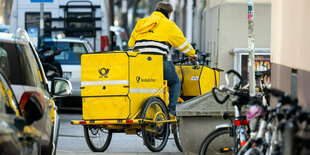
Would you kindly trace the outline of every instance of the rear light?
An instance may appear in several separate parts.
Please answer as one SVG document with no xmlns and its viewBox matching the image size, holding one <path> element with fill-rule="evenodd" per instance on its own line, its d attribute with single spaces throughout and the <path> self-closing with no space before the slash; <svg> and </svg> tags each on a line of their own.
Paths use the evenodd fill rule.
<svg viewBox="0 0 310 155">
<path fill-rule="evenodd" d="M 101 51 L 107 51 L 108 49 L 108 37 L 106 36 L 102 36 L 101 39 Z"/>
<path fill-rule="evenodd" d="M 249 121 L 247 120 L 235 120 L 235 122 L 234 122 L 236 126 L 244 125 L 248 125 L 249 123 Z"/>
<path fill-rule="evenodd" d="M 86 124 L 86 121 L 79 121 L 79 124 Z"/>
<path fill-rule="evenodd" d="M 246 144 L 246 141 L 242 141 L 244 142 L 240 142 L 240 146 L 242 146 Z"/>
<path fill-rule="evenodd" d="M 133 120 L 126 120 L 126 123 L 133 123 Z"/>
<path fill-rule="evenodd" d="M 30 96 L 35 95 L 39 100 L 39 101 L 41 104 L 43 111 L 45 110 L 44 102 L 43 98 L 39 93 L 35 92 L 26 92 L 22 95 L 20 103 L 20 107 L 23 114 L 25 111 L 24 112 L 25 105 L 28 101 L 30 97 Z"/>
</svg>

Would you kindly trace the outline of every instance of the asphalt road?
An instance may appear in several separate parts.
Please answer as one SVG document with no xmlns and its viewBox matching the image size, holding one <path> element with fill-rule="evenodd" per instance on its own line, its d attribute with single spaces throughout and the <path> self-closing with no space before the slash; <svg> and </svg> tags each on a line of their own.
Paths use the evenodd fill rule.
<svg viewBox="0 0 310 155">
<path fill-rule="evenodd" d="M 97 153 L 93 153 L 88 147 L 84 138 L 83 127 L 80 125 L 71 125 L 70 122 L 72 120 L 82 120 L 82 114 L 73 113 L 75 114 L 69 113 L 64 114 L 63 112 L 60 116 L 61 123 L 60 124 L 60 128 L 57 147 L 57 155 L 76 154 L 99 154 Z M 105 154 L 163 154 L 184 154 L 178 151 L 176 146 L 172 134 L 169 138 L 166 146 L 162 152 L 158 153 L 153 153 L 147 149 L 147 148 L 143 143 L 143 139 L 135 135 L 127 135 L 124 133 L 114 133 L 110 144 L 108 148 L 105 152 Z"/>
</svg>

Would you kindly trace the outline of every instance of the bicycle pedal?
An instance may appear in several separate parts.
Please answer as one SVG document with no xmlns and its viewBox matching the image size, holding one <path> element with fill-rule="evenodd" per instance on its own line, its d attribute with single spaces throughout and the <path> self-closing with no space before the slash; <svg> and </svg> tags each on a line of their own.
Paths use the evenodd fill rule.
<svg viewBox="0 0 310 155">
<path fill-rule="evenodd" d="M 221 148 L 219 152 L 222 153 L 228 152 L 232 151 L 232 149 L 228 147 L 224 147 L 226 148 Z"/>
</svg>

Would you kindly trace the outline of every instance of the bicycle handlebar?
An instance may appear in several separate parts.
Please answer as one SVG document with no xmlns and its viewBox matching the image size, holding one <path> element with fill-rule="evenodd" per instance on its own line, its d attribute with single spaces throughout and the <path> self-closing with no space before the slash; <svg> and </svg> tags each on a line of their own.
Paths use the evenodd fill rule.
<svg viewBox="0 0 310 155">
<path fill-rule="evenodd" d="M 229 99 L 230 95 L 229 94 L 226 96 L 225 97 L 223 100 L 220 100 L 217 96 L 215 92 L 215 90 L 222 91 L 216 87 L 213 87 L 212 89 L 212 93 L 214 97 L 214 98 L 219 104 L 223 104 Z"/>
<path fill-rule="evenodd" d="M 188 57 L 186 57 L 181 60 L 171 62 L 174 64 L 181 63 L 183 63 L 189 61 Z M 192 62 L 196 63 L 194 64 L 196 65 L 192 68 L 195 69 L 199 69 L 200 67 L 199 66 L 199 62 L 196 60 Z"/>
<path fill-rule="evenodd" d="M 220 100 L 216 94 L 215 91 L 216 90 L 223 92 L 223 91 L 228 92 L 230 92 L 238 96 L 241 96 L 240 93 L 236 93 L 239 89 L 241 85 L 241 76 L 239 73 L 234 70 L 230 70 L 226 72 L 225 76 L 226 84 L 227 82 L 226 86 L 220 86 L 220 88 L 214 87 L 213 87 L 212 91 L 211 91 L 215 99 L 219 104 L 223 104 L 229 99 L 230 95 L 225 96 L 223 100 Z M 228 87 L 229 85 L 229 80 L 228 76 L 232 73 L 235 74 L 240 80 L 240 82 L 233 87 L 234 88 L 230 88 Z"/>
<path fill-rule="evenodd" d="M 187 59 L 189 58 L 183 58 L 182 60 L 174 61 L 173 60 L 173 64 L 182 63 L 183 63 L 189 60 Z"/>
<path fill-rule="evenodd" d="M 239 79 L 239 83 L 235 85 L 233 89 L 236 90 L 238 90 L 240 87 L 242 83 L 242 78 L 240 74 L 234 70 L 230 70 L 226 72 L 225 76 L 226 84 L 227 89 L 230 83 L 228 77 L 231 73 L 235 74 Z"/>
<path fill-rule="evenodd" d="M 271 88 L 266 91 L 270 93 L 274 96 L 279 98 L 278 99 L 283 103 L 281 104 L 297 104 L 298 101 L 297 98 L 294 98 L 290 96 L 286 93 L 280 90 L 273 88 Z"/>
<path fill-rule="evenodd" d="M 196 60 L 194 61 L 195 65 L 193 68 L 194 69 L 199 69 L 200 67 L 199 66 L 199 62 Z"/>
</svg>

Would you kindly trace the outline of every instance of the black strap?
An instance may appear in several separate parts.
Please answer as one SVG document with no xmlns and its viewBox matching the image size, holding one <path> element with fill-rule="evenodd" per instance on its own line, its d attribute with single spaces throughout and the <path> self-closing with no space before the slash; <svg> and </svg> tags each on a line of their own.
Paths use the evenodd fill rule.
<svg viewBox="0 0 310 155">
<path fill-rule="evenodd" d="M 165 17 L 169 19 L 168 14 L 169 13 L 165 10 L 160 8 L 156 8 L 158 9 L 154 10 L 160 12 L 165 15 Z"/>
</svg>

